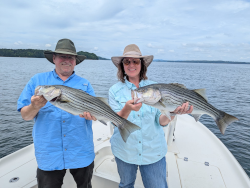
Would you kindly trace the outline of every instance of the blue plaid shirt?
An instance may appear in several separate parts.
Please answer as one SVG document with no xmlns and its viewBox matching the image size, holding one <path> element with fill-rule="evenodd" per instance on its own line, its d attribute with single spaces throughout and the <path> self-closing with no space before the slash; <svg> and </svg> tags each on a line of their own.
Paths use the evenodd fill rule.
<svg viewBox="0 0 250 188">
<path fill-rule="evenodd" d="M 111 138 L 111 146 L 113 154 L 120 159 L 126 162 L 131 164 L 144 165 L 155 163 L 161 159 L 166 155 L 167 151 L 167 144 L 164 136 L 164 132 L 162 127 L 159 123 L 159 119 L 161 112 L 157 109 L 148 105 L 142 104 L 142 106 L 138 112 L 134 111 L 131 112 L 127 119 L 142 128 L 130 134 L 126 143 L 123 141 L 121 136 L 117 127 L 115 127 L 113 136 Z M 131 94 L 131 90 L 136 89 L 136 86 L 125 79 L 125 83 L 119 82 L 111 87 L 109 91 L 109 103 L 111 107 L 115 112 L 119 112 L 124 106 L 127 101 L 132 99 Z M 139 83 L 139 87 L 142 87 L 156 82 L 147 80 L 143 80 Z"/>
<path fill-rule="evenodd" d="M 40 109 L 36 117 L 34 118 L 35 122 L 32 133 L 35 149 L 35 154 L 38 166 L 41 170 L 51 171 L 53 170 L 72 169 L 85 167 L 91 164 L 95 158 L 92 127 L 92 121 L 73 115 L 56 107 L 49 102 L 47 102 L 45 106 Z M 94 90 L 88 80 L 85 79 L 78 76 L 74 73 L 65 81 L 61 80 L 55 71 L 36 74 L 27 84 L 21 94 L 18 100 L 17 110 L 20 111 L 24 106 L 28 106 L 31 102 L 31 98 L 34 94 L 35 88 L 39 85 L 63 85 L 82 90 L 93 96 L 95 96 Z"/>
</svg>

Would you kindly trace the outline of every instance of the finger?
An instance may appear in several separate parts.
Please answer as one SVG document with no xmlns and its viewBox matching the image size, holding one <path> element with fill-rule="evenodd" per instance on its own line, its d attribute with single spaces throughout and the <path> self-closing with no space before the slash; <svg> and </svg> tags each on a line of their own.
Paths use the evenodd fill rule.
<svg viewBox="0 0 250 188">
<path fill-rule="evenodd" d="M 180 114 L 184 114 L 185 112 L 186 107 L 188 107 L 188 106 L 187 102 L 183 104 L 180 111 Z"/>
<path fill-rule="evenodd" d="M 82 118 L 83 118 L 85 117 L 81 114 L 78 115 Z"/>
<path fill-rule="evenodd" d="M 143 106 L 142 105 L 142 103 L 137 103 L 135 104 L 134 105 L 134 106 L 139 107 Z"/>
<path fill-rule="evenodd" d="M 96 120 L 95 116 L 91 116 L 92 118 L 92 120 L 96 121 L 97 119 Z"/>
<path fill-rule="evenodd" d="M 134 100 L 128 100 L 127 103 L 130 104 L 134 104 Z"/>
<path fill-rule="evenodd" d="M 189 114 L 193 111 L 193 107 L 192 104 L 187 112 Z"/>
<path fill-rule="evenodd" d="M 174 111 L 174 113 L 179 114 L 179 109 L 180 111 L 181 107 L 177 107 Z"/>
<path fill-rule="evenodd" d="M 82 115 L 84 119 L 85 118 L 87 117 L 87 113 L 85 112 L 84 111 Z"/>
<path fill-rule="evenodd" d="M 86 113 L 87 117 L 86 119 L 91 120 L 92 120 L 91 114 L 88 112 Z"/>
<path fill-rule="evenodd" d="M 186 104 L 184 108 L 183 113 L 186 113 L 188 111 L 189 103 L 189 102 L 184 103 Z"/>
</svg>

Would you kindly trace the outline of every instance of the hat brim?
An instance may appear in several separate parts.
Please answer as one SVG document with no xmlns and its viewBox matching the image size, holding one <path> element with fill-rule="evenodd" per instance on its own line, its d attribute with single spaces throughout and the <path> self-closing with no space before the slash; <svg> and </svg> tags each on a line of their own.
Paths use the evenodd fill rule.
<svg viewBox="0 0 250 188">
<path fill-rule="evenodd" d="M 54 64 L 53 59 L 53 54 L 58 53 L 62 54 L 75 55 L 76 57 L 76 65 L 80 64 L 80 63 L 86 59 L 86 56 L 82 55 L 78 55 L 75 53 L 63 51 L 44 51 L 44 55 L 47 60 Z"/>
<path fill-rule="evenodd" d="M 152 60 L 153 62 L 153 58 L 154 56 L 153 55 L 145 56 L 140 56 L 132 55 L 130 56 L 119 56 L 111 57 L 111 59 L 115 66 L 118 68 L 119 64 L 120 64 L 122 59 L 126 57 L 138 58 L 142 58 L 144 60 L 146 68 L 147 67 L 151 64 Z"/>
</svg>

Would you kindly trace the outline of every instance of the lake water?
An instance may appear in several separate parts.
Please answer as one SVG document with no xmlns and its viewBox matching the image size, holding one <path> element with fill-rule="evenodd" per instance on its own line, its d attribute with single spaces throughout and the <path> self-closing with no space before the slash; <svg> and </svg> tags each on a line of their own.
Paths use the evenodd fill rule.
<svg viewBox="0 0 250 188">
<path fill-rule="evenodd" d="M 200 121 L 210 129 L 227 147 L 239 162 L 249 176 L 250 176 L 250 80 L 250 64 L 218 64 L 186 63 L 164 62 L 153 62 L 149 67 L 147 75 L 150 80 L 163 83 L 181 83 L 190 89 L 206 88 L 208 100 L 210 103 L 219 109 L 237 117 L 240 121 L 234 123 L 228 126 L 225 135 L 221 134 L 217 126 L 212 118 L 206 115 L 202 116 Z M 1 67 L 0 72 L 1 77 L 0 86 L 0 158 L 16 151 L 32 143 L 32 134 L 33 121 L 26 122 L 21 118 L 21 114 L 16 111 L 17 99 L 28 81 L 34 74 L 53 70 L 54 65 L 45 59 L 33 58 L 20 58 L 0 57 L 0 63 Z M 76 74 L 89 80 L 93 87 L 97 96 L 108 98 L 108 91 L 111 86 L 117 82 L 116 74 L 117 69 L 111 61 L 98 60 L 86 60 L 75 67 Z"/>
</svg>

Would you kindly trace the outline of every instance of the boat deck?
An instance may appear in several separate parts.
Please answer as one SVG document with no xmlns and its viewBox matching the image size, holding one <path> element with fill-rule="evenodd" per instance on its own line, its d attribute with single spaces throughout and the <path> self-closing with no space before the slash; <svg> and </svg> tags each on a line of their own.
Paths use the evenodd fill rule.
<svg viewBox="0 0 250 188">
<path fill-rule="evenodd" d="M 209 187 L 217 188 L 233 188 L 237 187 L 246 188 L 250 188 L 250 181 L 248 176 L 234 157 L 221 141 L 201 123 L 196 121 L 189 115 L 178 116 L 176 124 L 172 123 L 164 129 L 166 139 L 168 142 L 168 152 L 166 156 L 167 166 L 167 180 L 169 188 L 211 188 Z M 34 154 L 34 149 L 33 144 L 1 159 L 0 160 L 0 187 L 7 188 L 21 187 L 24 188 L 37 187 L 36 178 L 36 172 L 37 166 Z M 93 188 L 109 188 L 118 187 L 119 181 L 119 176 L 117 172 L 116 163 L 112 154 L 109 140 L 113 130 L 111 125 L 105 126 L 97 121 L 93 123 L 95 151 L 96 155 L 93 179 L 92 180 Z M 63 188 L 77 187 L 71 174 L 67 171 L 64 181 Z M 135 188 L 144 188 L 141 178 L 139 170 L 138 171 Z M 172 143 L 172 135 L 171 131 L 175 127 L 174 137 L 175 139 Z M 19 178 L 19 180 L 15 182 L 15 178 Z M 9 182 L 12 178 L 14 182 Z"/>
</svg>

